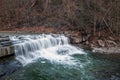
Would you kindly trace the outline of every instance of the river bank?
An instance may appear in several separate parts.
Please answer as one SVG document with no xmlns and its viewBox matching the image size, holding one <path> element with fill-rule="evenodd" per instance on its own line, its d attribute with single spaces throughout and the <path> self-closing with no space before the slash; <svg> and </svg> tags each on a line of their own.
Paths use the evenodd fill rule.
<svg viewBox="0 0 120 80">
<path fill-rule="evenodd" d="M 97 38 L 96 41 L 94 41 L 90 40 L 91 35 L 85 35 L 83 36 L 80 32 L 72 31 L 64 31 L 62 32 L 57 32 L 54 34 L 64 34 L 69 38 L 69 42 L 73 45 L 77 46 L 81 48 L 85 48 L 83 49 L 92 51 L 90 53 L 95 57 L 101 57 L 105 59 L 111 60 L 116 62 L 116 61 L 118 62 L 119 60 L 117 59 L 120 59 L 119 56 L 120 56 L 119 51 L 120 53 L 119 49 L 119 45 L 115 46 L 117 45 L 113 44 L 113 47 L 107 47 L 106 42 L 104 45 L 106 46 L 102 46 L 103 44 L 97 42 L 99 42 Z M 7 61 L 5 59 L 5 61 L 1 58 L 0 70 L 1 72 L 0 76 L 3 77 L 1 76 L 9 75 L 15 72 L 19 69 L 21 68 L 21 64 L 18 63 L 20 62 L 15 61 L 11 59 L 10 59 L 8 60 L 8 57 L 7 58 L 8 61 Z M 0 34 L 1 37 L 0 38 L 1 43 L 4 45 L 0 46 L 4 48 L 7 47 L 5 46 L 10 47 L 9 44 L 10 43 L 5 43 L 3 44 L 3 42 L 7 42 L 7 41 L 9 42 L 9 36 L 20 35 L 32 35 L 44 33 L 46 32 L 35 33 L 20 31 L 1 31 Z M 7 54 L 12 52 L 10 51 L 11 49 L 6 48 L 5 51 L 4 51 L 0 53 L 6 52 Z M 92 42 L 94 42 L 94 46 L 93 44 Z M 1 69 L 5 69 L 5 71 L 3 70 Z M 93 36 L 91 37 L 95 38 Z M 14 54 L 14 52 L 11 53 Z M 6 55 L 8 56 L 9 56 L 10 55 Z M 92 39 L 94 40 L 96 39 Z M 51 33 L 52 35 L 52 32 Z M 10 60 L 10 63 L 9 61 Z M 10 70 L 12 71 L 9 71 Z"/>
<path fill-rule="evenodd" d="M 44 33 L 49 34 L 49 33 L 58 34 L 64 34 L 70 39 L 70 43 L 76 45 L 80 45 L 78 46 L 83 48 L 90 49 L 91 49 L 93 53 L 97 53 L 106 54 L 114 53 L 119 54 L 120 52 L 120 36 L 116 36 L 109 31 L 107 30 L 102 30 L 101 32 L 97 32 L 94 34 L 83 33 L 83 31 L 75 30 L 74 31 L 63 27 L 63 28 L 60 29 L 60 30 L 54 27 L 47 27 L 41 26 L 43 27 L 37 27 L 31 28 L 33 27 L 28 28 L 24 27 L 20 29 L 16 28 L 12 29 L 5 29 L 1 31 L 0 30 L 0 34 L 1 38 L 3 35 L 3 37 L 7 36 L 9 37 L 11 35 L 25 35 L 40 34 Z M 2 42 L 2 37 L 1 40 Z M 3 40 L 4 42 L 4 39 Z"/>
</svg>

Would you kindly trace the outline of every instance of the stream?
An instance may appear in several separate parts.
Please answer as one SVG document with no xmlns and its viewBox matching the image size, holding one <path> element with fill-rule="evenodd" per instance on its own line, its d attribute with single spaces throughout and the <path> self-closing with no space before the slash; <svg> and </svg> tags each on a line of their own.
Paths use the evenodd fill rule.
<svg viewBox="0 0 120 80">
<path fill-rule="evenodd" d="M 0 80 L 120 80 L 120 64 L 116 62 L 111 61 L 93 56 L 91 52 L 72 45 L 69 42 L 69 40 L 65 35 L 61 34 L 42 34 L 40 35 L 24 35 L 14 36 L 10 36 L 10 39 L 12 43 L 12 46 L 14 46 L 15 52 L 15 57 L 14 57 L 11 59 L 7 60 L 5 64 L 2 64 L 5 62 L 1 62 L 0 67 L 1 65 L 0 70 L 5 71 L 6 71 L 5 76 L 1 77 Z"/>
</svg>

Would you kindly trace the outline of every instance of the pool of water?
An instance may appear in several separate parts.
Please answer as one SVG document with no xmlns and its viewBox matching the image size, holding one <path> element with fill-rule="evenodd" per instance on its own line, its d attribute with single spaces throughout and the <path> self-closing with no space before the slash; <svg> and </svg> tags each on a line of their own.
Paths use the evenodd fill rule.
<svg viewBox="0 0 120 80">
<path fill-rule="evenodd" d="M 92 53 L 77 47 L 70 44 L 68 39 L 65 35 L 61 34 L 43 34 L 39 35 L 26 35 L 14 36 L 10 36 L 10 40 L 12 41 L 15 51 L 15 56 L 11 59 L 7 59 L 7 61 L 2 60 L 0 64 L 0 76 L 3 75 L 5 75 L 4 76 L 0 78 L 0 80 L 120 80 L 120 66 L 119 62 L 113 62 L 109 60 L 101 58 L 91 55 Z"/>
<path fill-rule="evenodd" d="M 2 77 L 0 80 L 120 80 L 120 64 L 118 63 L 103 59 L 94 57 L 89 54 L 75 54 L 77 55 L 72 55 L 72 58 L 73 56 L 75 60 L 75 64 L 61 64 L 54 62 L 51 63 L 49 60 L 40 58 L 40 59 L 35 60 L 34 62 L 27 65 L 18 70 L 12 74 Z"/>
</svg>

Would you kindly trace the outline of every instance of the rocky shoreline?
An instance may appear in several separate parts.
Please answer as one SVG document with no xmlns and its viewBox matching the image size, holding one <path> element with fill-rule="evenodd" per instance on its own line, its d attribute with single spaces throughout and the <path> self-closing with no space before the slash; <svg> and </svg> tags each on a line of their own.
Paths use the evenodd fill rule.
<svg viewBox="0 0 120 80">
<path fill-rule="evenodd" d="M 102 35 L 102 38 L 101 36 L 87 35 L 83 36 L 83 38 L 82 38 L 80 33 L 77 34 L 74 32 L 69 34 L 72 34 L 67 36 L 70 38 L 70 42 L 73 44 L 77 45 L 77 46 L 82 48 L 86 50 L 89 50 L 92 56 L 100 58 L 105 59 L 112 61 L 118 62 L 119 64 L 120 56 L 120 37 L 113 36 L 111 35 L 107 35 L 107 32 L 106 35 Z"/>
<path fill-rule="evenodd" d="M 84 34 L 81 34 L 81 33 L 77 31 L 78 32 L 74 31 L 66 31 L 62 32 L 55 32 L 58 34 L 64 34 L 70 39 L 70 43 L 74 45 L 76 45 L 83 48 L 91 50 L 94 53 L 108 54 L 112 54 L 112 53 L 116 54 L 120 54 L 120 38 L 116 38 L 116 37 L 110 35 L 108 36 L 109 35 L 105 36 L 105 35 L 101 37 L 100 35 L 100 37 L 92 35 L 86 34 L 88 35 Z M 12 43 L 9 41 L 9 36 L 12 35 L 23 35 L 27 34 L 25 35 L 30 34 L 40 34 L 38 33 L 22 32 L 11 31 L 7 32 L 6 31 L 2 31 L 1 33 L 0 31 L 0 57 L 5 56 L 6 53 L 8 55 L 6 56 L 13 54 L 14 54 L 13 47 L 9 45 Z M 41 31 L 40 33 L 42 33 Z"/>
<path fill-rule="evenodd" d="M 87 35 L 81 36 L 81 33 L 77 32 L 79 33 L 75 32 L 67 32 L 65 33 L 70 39 L 70 43 L 72 43 L 72 44 L 82 48 L 86 50 L 90 51 L 91 55 L 98 58 L 105 59 L 119 63 L 120 57 L 120 37 L 116 37 L 111 35 L 105 34 L 107 35 L 102 35 L 102 38 L 101 36 Z"/>
<path fill-rule="evenodd" d="M 104 37 L 100 38 L 95 36 L 96 37 L 89 35 L 83 35 L 79 32 L 73 31 L 65 31 L 63 32 L 57 32 L 57 34 L 65 34 L 68 38 L 69 36 L 69 39 L 70 43 L 81 48 L 86 49 L 84 50 L 88 50 L 90 51 L 92 56 L 99 57 L 117 62 L 119 62 L 120 58 L 120 39 L 113 38 L 113 36 Z M 0 77 L 2 77 L 6 75 L 8 75 L 12 73 L 21 68 L 21 66 L 19 62 L 15 61 L 14 62 L 13 64 L 16 66 L 10 65 L 13 63 L 9 62 L 7 62 L 5 61 L 10 59 L 9 58 L 8 56 L 9 56 L 14 54 L 14 50 L 12 46 L 10 46 L 11 42 L 9 40 L 9 36 L 15 35 L 19 35 L 36 34 L 40 34 L 38 33 L 22 32 L 18 32 L 14 31 L 14 32 L 12 31 L 8 32 L 4 31 L 6 32 L 0 32 L 0 61 L 2 61 L 0 65 Z M 1 69 L 5 68 L 7 70 L 5 71 Z M 6 71 L 8 70 L 9 70 L 11 71 Z M 105 38 L 106 40 L 103 39 Z M 5 60 L 3 59 L 7 59 L 6 60 Z M 4 58 L 5 56 L 6 58 Z"/>
</svg>

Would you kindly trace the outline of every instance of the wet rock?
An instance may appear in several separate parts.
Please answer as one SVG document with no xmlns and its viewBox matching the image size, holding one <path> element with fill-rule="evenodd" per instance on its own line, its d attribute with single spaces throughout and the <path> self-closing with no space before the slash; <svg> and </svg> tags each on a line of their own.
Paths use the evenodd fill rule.
<svg viewBox="0 0 120 80">
<path fill-rule="evenodd" d="M 71 31 L 72 32 L 68 31 L 65 31 L 64 34 L 68 37 L 69 37 L 71 45 L 72 44 L 79 44 L 82 40 L 80 36 L 80 33 L 79 32 Z"/>
<path fill-rule="evenodd" d="M 3 67 L 4 66 L 0 65 L 0 77 L 4 76 L 5 74 L 3 71 Z"/>
<path fill-rule="evenodd" d="M 68 52 L 68 50 L 61 50 L 60 52 L 60 50 L 56 52 L 60 55 L 66 55 Z"/>
<path fill-rule="evenodd" d="M 6 63 L 3 68 L 4 70 L 5 75 L 9 75 L 17 70 L 21 67 L 23 66 L 17 61 L 13 61 L 9 63 Z"/>
<path fill-rule="evenodd" d="M 93 52 L 92 55 L 99 58 L 108 60 L 118 62 L 119 64 L 120 58 L 120 48 L 115 47 L 117 48 L 114 47 L 112 48 L 95 48 L 91 51 Z"/>
<path fill-rule="evenodd" d="M 60 48 L 62 49 L 58 49 L 57 52 L 59 55 L 65 55 L 69 53 L 69 50 L 64 48 Z"/>
<path fill-rule="evenodd" d="M 11 40 L 9 38 L 9 36 L 4 36 L 6 37 L 0 37 L 0 42 L 7 41 Z"/>
<path fill-rule="evenodd" d="M 13 46 L 9 46 L 7 47 L 0 47 L 0 57 L 2 57 L 14 54 L 14 47 Z"/>
<path fill-rule="evenodd" d="M 6 75 L 10 75 L 19 69 L 23 67 L 22 66 L 19 62 L 15 60 L 16 61 L 12 61 L 5 63 L 0 64 L 0 78 L 6 76 Z"/>
<path fill-rule="evenodd" d="M 13 43 L 10 41 L 2 41 L 1 43 L 0 41 L 0 45 L 5 46 L 11 46 Z"/>
<path fill-rule="evenodd" d="M 94 47 L 92 51 L 92 52 L 97 53 L 109 54 L 113 53 L 116 54 L 120 54 L 120 48 L 118 47 L 105 48 L 96 48 Z"/>
<path fill-rule="evenodd" d="M 55 37 L 55 38 L 59 36 L 55 34 L 51 34 L 51 36 Z"/>
<path fill-rule="evenodd" d="M 5 74 L 6 73 L 0 72 L 0 77 L 4 76 Z"/>
</svg>

